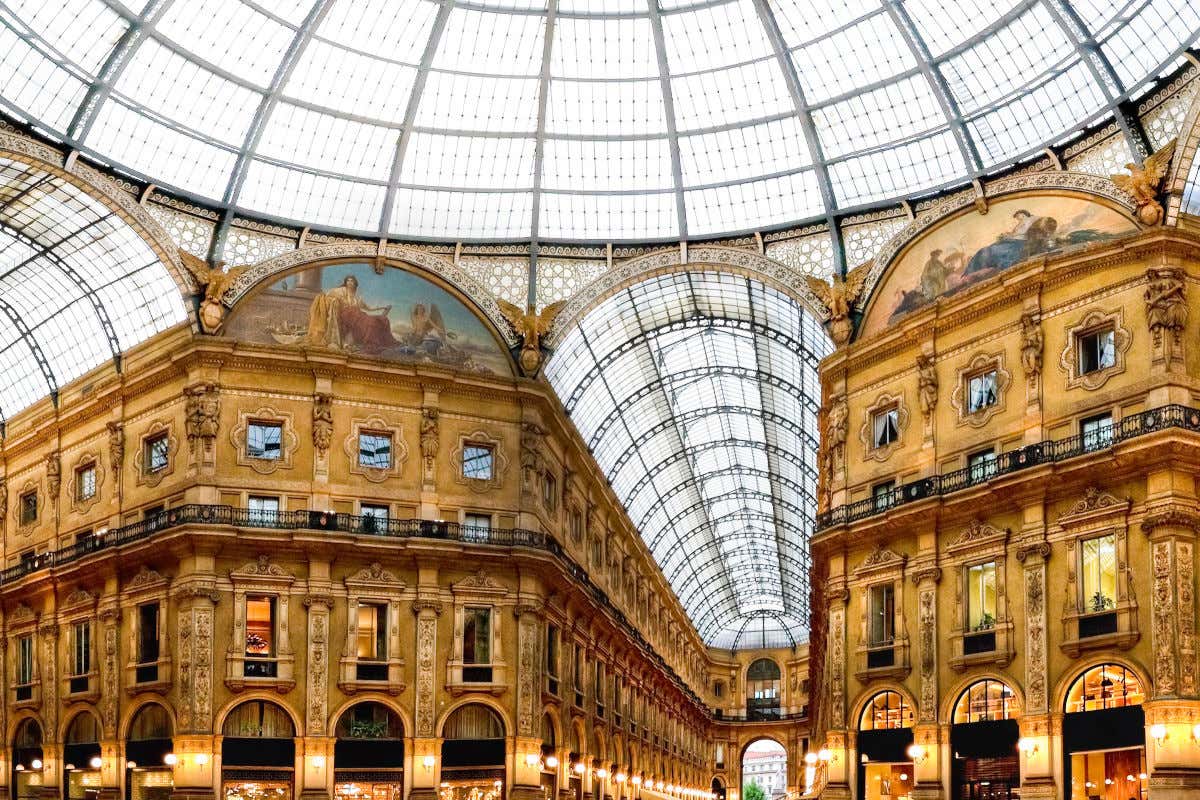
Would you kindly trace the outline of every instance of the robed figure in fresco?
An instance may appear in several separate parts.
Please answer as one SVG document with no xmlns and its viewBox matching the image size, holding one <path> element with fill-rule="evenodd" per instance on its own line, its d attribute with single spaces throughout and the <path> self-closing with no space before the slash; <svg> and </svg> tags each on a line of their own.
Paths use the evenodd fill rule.
<svg viewBox="0 0 1200 800">
<path fill-rule="evenodd" d="M 311 344 L 341 349 L 353 345 L 365 353 L 376 354 L 399 344 L 392 333 L 389 315 L 392 306 L 372 307 L 358 294 L 358 279 L 352 275 L 345 277 L 341 285 L 316 296 L 310 308 L 307 340 Z"/>
</svg>

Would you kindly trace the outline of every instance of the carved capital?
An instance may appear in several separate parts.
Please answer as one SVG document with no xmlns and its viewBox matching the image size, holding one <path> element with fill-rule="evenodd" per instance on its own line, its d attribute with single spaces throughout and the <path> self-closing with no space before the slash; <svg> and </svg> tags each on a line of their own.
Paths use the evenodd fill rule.
<svg viewBox="0 0 1200 800">
<path fill-rule="evenodd" d="M 304 607 L 309 608 L 315 605 L 319 606 L 323 605 L 327 608 L 333 607 L 334 599 L 331 594 L 319 592 L 311 592 L 304 596 L 302 600 Z"/>
<path fill-rule="evenodd" d="M 441 615 L 443 608 L 443 604 L 439 601 L 428 599 L 418 599 L 413 602 L 412 607 L 413 613 L 419 616 L 424 611 L 430 611 L 437 616 Z"/>
<path fill-rule="evenodd" d="M 1019 546 L 1016 551 L 1016 557 L 1019 562 L 1024 563 L 1027 557 L 1032 554 L 1039 554 L 1044 561 L 1049 558 L 1051 551 L 1051 545 L 1047 542 L 1042 541 L 1025 544 Z"/>
<path fill-rule="evenodd" d="M 1179 506 L 1169 506 L 1148 511 L 1141 524 L 1142 531 L 1148 536 L 1153 535 L 1158 528 L 1167 527 L 1185 529 L 1193 534 L 1200 530 L 1200 513 L 1193 509 Z"/>
<path fill-rule="evenodd" d="M 930 582 L 935 583 L 939 582 L 942 574 L 941 568 L 935 565 L 924 567 L 915 568 L 911 576 L 912 582 L 917 585 L 926 582 Z"/>
</svg>

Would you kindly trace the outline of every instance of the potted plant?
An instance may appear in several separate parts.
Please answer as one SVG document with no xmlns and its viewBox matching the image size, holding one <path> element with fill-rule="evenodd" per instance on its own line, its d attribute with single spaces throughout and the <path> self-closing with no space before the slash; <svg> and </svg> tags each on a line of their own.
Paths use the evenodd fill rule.
<svg viewBox="0 0 1200 800">
<path fill-rule="evenodd" d="M 383 738 L 387 730 L 387 724 L 386 720 L 375 721 L 373 720 L 353 720 L 350 725 L 350 734 L 352 738 L 373 739 Z"/>
<path fill-rule="evenodd" d="M 1114 608 L 1115 604 L 1114 600 L 1098 590 L 1090 599 L 1090 607 L 1092 612 L 1102 612 Z"/>
<path fill-rule="evenodd" d="M 984 612 L 980 620 L 974 628 L 975 632 L 994 629 L 996 621 L 994 616 L 989 612 Z"/>
</svg>

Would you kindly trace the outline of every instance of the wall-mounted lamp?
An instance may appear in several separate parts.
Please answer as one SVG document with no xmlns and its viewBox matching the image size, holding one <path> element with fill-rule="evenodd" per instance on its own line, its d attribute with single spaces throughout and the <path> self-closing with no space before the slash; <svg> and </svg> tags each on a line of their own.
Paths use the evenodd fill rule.
<svg viewBox="0 0 1200 800">
<path fill-rule="evenodd" d="M 551 754 L 544 757 L 544 764 L 546 768 L 551 769 L 556 769 L 559 765 L 559 760 L 556 756 Z"/>
<path fill-rule="evenodd" d="M 163 758 L 163 763 L 168 766 L 172 766 L 176 765 L 178 761 L 178 757 L 173 753 L 166 753 Z"/>
<path fill-rule="evenodd" d="M 1038 742 L 1034 739 L 1029 737 L 1023 737 L 1018 740 L 1017 745 L 1020 752 L 1024 753 L 1028 757 L 1030 757 L 1038 752 L 1039 748 Z"/>
<path fill-rule="evenodd" d="M 31 762 L 30 767 L 35 770 L 39 770 L 43 768 L 43 763 L 41 759 L 34 758 Z"/>
<path fill-rule="evenodd" d="M 643 783 L 643 778 L 639 775 L 634 775 L 631 779 L 631 783 L 635 786 L 641 786 Z"/>
<path fill-rule="evenodd" d="M 533 767 L 538 765 L 540 758 L 538 754 L 530 752 L 525 754 L 525 762 L 528 767 Z"/>
<path fill-rule="evenodd" d="M 622 771 L 619 771 L 615 774 L 614 779 L 616 783 L 621 784 L 625 783 L 627 779 L 626 773 Z"/>
<path fill-rule="evenodd" d="M 818 755 L 813 752 L 809 752 L 805 754 L 804 759 L 805 763 L 809 766 L 813 766 L 817 763 L 818 759 Z"/>
<path fill-rule="evenodd" d="M 311 757 L 311 763 L 314 768 L 321 769 L 325 767 L 326 761 L 324 755 L 316 755 Z"/>
<path fill-rule="evenodd" d="M 595 776 L 599 779 L 604 780 L 608 775 L 608 770 L 602 766 L 595 769 Z"/>
<path fill-rule="evenodd" d="M 823 762 L 832 763 L 836 763 L 838 759 L 836 754 L 828 748 L 822 748 L 817 752 L 818 759 Z"/>
<path fill-rule="evenodd" d="M 1192 737 L 1194 741 L 1200 743 L 1200 722 L 1197 723 L 1192 726 Z"/>
<path fill-rule="evenodd" d="M 99 756 L 95 756 L 90 759 L 89 766 L 93 769 L 100 769 L 102 765 L 102 760 Z"/>
<path fill-rule="evenodd" d="M 920 744 L 916 743 L 909 745 L 906 751 L 907 756 L 915 763 L 923 762 L 926 758 L 927 754 L 926 748 Z"/>
<path fill-rule="evenodd" d="M 25 768 L 23 764 L 17 763 L 14 768 L 16 772 L 20 772 L 25 770 Z"/>
<path fill-rule="evenodd" d="M 126 763 L 126 768 L 131 770 L 137 768 L 137 763 L 129 759 Z"/>
<path fill-rule="evenodd" d="M 200 766 L 206 766 L 209 762 L 209 758 L 208 754 L 204 753 L 200 753 L 195 756 L 195 763 Z"/>
<path fill-rule="evenodd" d="M 586 765 L 581 761 L 577 761 L 573 764 L 572 768 L 575 773 L 581 775 L 586 771 Z"/>
<path fill-rule="evenodd" d="M 1160 746 L 1168 737 L 1168 733 L 1166 725 L 1161 723 L 1158 723 L 1151 726 L 1149 730 L 1150 735 Z"/>
<path fill-rule="evenodd" d="M 429 754 L 422 757 L 422 767 L 428 772 L 432 771 L 436 763 L 436 756 Z"/>
</svg>

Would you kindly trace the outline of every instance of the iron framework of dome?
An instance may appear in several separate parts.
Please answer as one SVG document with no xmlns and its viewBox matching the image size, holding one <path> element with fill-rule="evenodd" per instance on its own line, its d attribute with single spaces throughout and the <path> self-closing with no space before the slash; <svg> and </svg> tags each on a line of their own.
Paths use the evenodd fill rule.
<svg viewBox="0 0 1200 800">
<path fill-rule="evenodd" d="M 419 240 L 656 241 L 706 237 L 823 220 L 961 183 L 1027 157 L 1089 125 L 1114 117 L 1134 152 L 1145 152 L 1145 141 L 1125 104 L 1193 44 L 1200 29 L 1200 7 L 1190 0 L 829 0 L 820 9 L 802 0 L 472 0 L 150 0 L 143 5 L 109 0 L 8 0 L 0 9 L 0 101 L 7 111 L 93 158 L 213 207 L 323 229 Z"/>
</svg>

